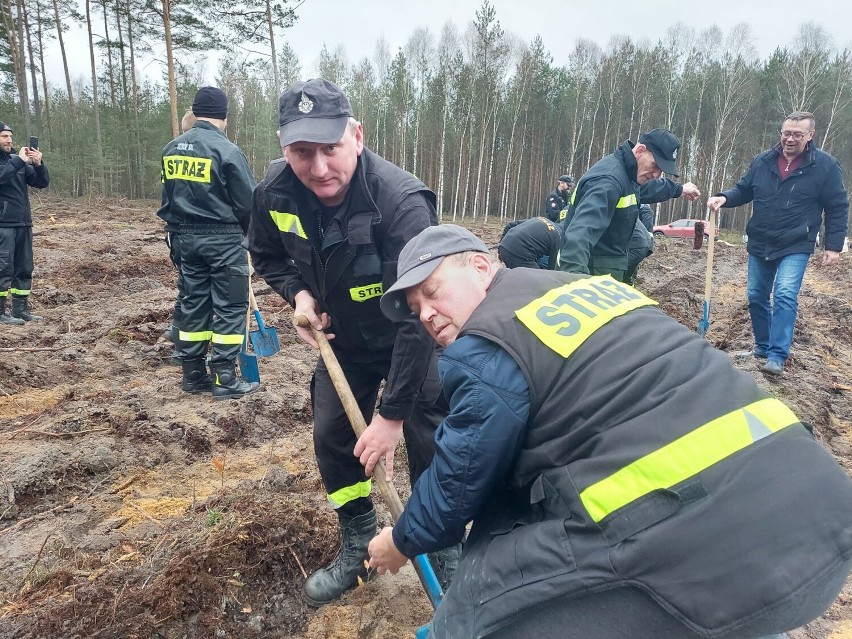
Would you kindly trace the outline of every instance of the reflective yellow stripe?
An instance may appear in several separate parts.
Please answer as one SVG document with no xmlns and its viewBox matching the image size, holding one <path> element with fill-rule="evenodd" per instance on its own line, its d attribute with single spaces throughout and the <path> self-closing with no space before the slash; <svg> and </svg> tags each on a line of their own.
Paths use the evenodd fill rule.
<svg viewBox="0 0 852 639">
<path fill-rule="evenodd" d="M 761 439 L 798 422 L 796 415 L 779 400 L 768 398 L 731 412 L 699 427 L 674 441 L 626 466 L 608 477 L 593 484 L 580 493 L 581 500 L 594 521 L 598 522 L 616 510 L 657 489 L 667 489 L 701 472 Z"/>
<path fill-rule="evenodd" d="M 338 508 L 358 498 L 369 496 L 371 491 L 371 479 L 349 486 L 343 488 L 327 495 L 328 500 L 334 508 Z"/>
<path fill-rule="evenodd" d="M 619 199 L 616 205 L 616 208 L 626 208 L 631 205 L 637 205 L 637 199 L 635 194 L 630 195 L 626 196 Z M 575 190 L 572 194 L 570 202 L 573 206 L 576 197 L 577 191 Z"/>
<path fill-rule="evenodd" d="M 0 291 L 0 297 L 8 297 L 8 291 Z"/>
<path fill-rule="evenodd" d="M 626 208 L 632 205 L 637 205 L 637 199 L 635 194 L 631 194 L 631 195 L 620 198 L 616 205 L 616 208 Z"/>
<path fill-rule="evenodd" d="M 31 292 L 31 290 L 25 290 L 13 288 L 11 288 L 10 291 L 12 295 L 23 296 L 29 296 Z"/>
<path fill-rule="evenodd" d="M 299 237 L 307 240 L 307 236 L 297 215 L 293 214 L 270 210 L 269 213 L 278 229 L 282 232 L 287 233 L 293 233 Z"/>
<path fill-rule="evenodd" d="M 181 330 L 179 333 L 179 340 L 182 341 L 193 342 L 206 341 L 210 341 L 212 337 L 212 331 L 186 332 Z"/>
<path fill-rule="evenodd" d="M 244 334 L 218 334 L 214 332 L 211 332 L 210 339 L 213 343 L 227 345 L 241 345 L 245 339 Z"/>
<path fill-rule="evenodd" d="M 162 162 L 163 168 L 162 177 L 166 180 L 182 180 L 206 183 L 211 183 L 211 171 L 212 159 L 178 155 L 164 156 Z"/>
<path fill-rule="evenodd" d="M 352 301 L 363 302 L 376 297 L 380 297 L 383 293 L 383 286 L 381 282 L 367 285 L 360 287 L 354 287 L 349 290 Z"/>
<path fill-rule="evenodd" d="M 516 316 L 540 341 L 566 359 L 597 330 L 612 320 L 637 308 L 658 303 L 631 287 L 617 281 L 610 275 L 582 279 L 551 290 L 516 312 Z"/>
</svg>

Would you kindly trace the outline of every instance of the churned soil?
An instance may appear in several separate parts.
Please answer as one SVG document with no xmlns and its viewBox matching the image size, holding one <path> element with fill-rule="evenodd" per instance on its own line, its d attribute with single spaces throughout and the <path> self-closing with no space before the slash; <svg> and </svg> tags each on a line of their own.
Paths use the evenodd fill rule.
<svg viewBox="0 0 852 639">
<path fill-rule="evenodd" d="M 395 576 L 373 577 L 333 605 L 314 611 L 298 597 L 306 575 L 332 559 L 338 547 L 336 520 L 326 503 L 313 455 L 309 382 L 317 354 L 295 336 L 291 309 L 257 277 L 252 284 L 265 322 L 277 328 L 282 352 L 259 361 L 263 389 L 244 399 L 218 402 L 207 395 L 187 395 L 180 390 L 180 368 L 171 364 L 171 344 L 164 339 L 176 294 L 175 277 L 153 201 L 62 199 L 33 193 L 35 270 L 31 307 L 44 321 L 0 328 L 0 638 L 211 638 L 380 639 L 410 637 L 430 619 L 430 606 L 409 566 Z M 792 357 L 783 378 L 765 378 L 754 359 L 739 355 L 752 347 L 745 293 L 746 254 L 743 245 L 715 244 L 714 288 L 708 339 L 811 424 L 818 439 L 852 473 L 852 316 L 847 288 L 852 274 L 852 258 L 845 255 L 839 269 L 810 268 L 805 278 Z M 641 265 L 637 286 L 659 302 L 663 310 L 693 329 L 701 318 L 706 253 L 684 240 L 658 240 L 655 253 Z M 852 583 L 823 617 L 790 635 L 794 639 L 852 639 Z M 495 250 L 502 222 L 475 222 L 470 226 Z M 397 454 L 395 485 L 403 497 L 408 493 L 403 455 Z M 380 508 L 381 521 L 388 526 L 391 518 Z"/>
</svg>

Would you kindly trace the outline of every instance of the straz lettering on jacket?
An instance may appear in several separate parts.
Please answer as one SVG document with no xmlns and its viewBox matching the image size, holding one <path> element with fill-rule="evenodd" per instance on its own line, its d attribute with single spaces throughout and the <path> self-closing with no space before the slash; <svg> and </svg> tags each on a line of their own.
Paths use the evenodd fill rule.
<svg viewBox="0 0 852 639">
<path fill-rule="evenodd" d="M 177 155 L 163 156 L 163 164 L 164 178 L 167 180 L 182 180 L 207 183 L 211 183 L 211 169 L 212 159 Z"/>
<path fill-rule="evenodd" d="M 541 342 L 564 358 L 568 357 L 582 345 L 594 332 L 614 319 L 640 307 L 654 305 L 658 303 L 631 287 L 617 281 L 609 275 L 582 279 L 553 289 L 515 312 L 516 316 Z"/>
</svg>

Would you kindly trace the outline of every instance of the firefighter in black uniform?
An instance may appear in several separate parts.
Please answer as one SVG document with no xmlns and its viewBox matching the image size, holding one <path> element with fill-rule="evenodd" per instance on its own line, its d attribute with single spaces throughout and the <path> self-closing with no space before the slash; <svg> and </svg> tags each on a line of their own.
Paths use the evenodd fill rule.
<svg viewBox="0 0 852 639">
<path fill-rule="evenodd" d="M 287 163 L 276 163 L 255 191 L 248 245 L 256 272 L 294 308 L 294 315 L 304 315 L 316 328 L 327 329 L 333 348 L 369 427 L 357 441 L 322 360 L 318 361 L 311 384 L 315 454 L 328 499 L 338 516 L 342 534 L 341 551 L 330 565 L 311 574 L 302 591 L 306 602 L 316 606 L 332 601 L 366 577 L 367 544 L 376 531 L 376 512 L 369 498 L 373 468 L 384 457 L 390 476 L 395 446 L 404 434 L 412 485 L 432 458 L 434 429 L 446 413 L 437 377 L 434 343 L 415 319 L 395 325 L 382 315 L 378 304 L 383 288 L 394 281 L 396 261 L 402 246 L 424 228 L 437 224 L 435 196 L 420 180 L 364 148 L 362 124 L 354 119 L 349 101 L 337 85 L 320 78 L 291 85 L 281 96 L 279 108 L 279 138 Z M 440 554 L 436 571 L 445 584 L 451 576 L 458 548 Z M 316 348 L 311 332 L 299 327 L 298 334 Z M 374 415 L 378 390 L 385 379 L 378 413 Z"/>
<path fill-rule="evenodd" d="M 26 321 L 41 320 L 40 316 L 31 314 L 28 303 L 31 291 L 33 267 L 32 234 L 32 218 L 27 187 L 46 188 L 49 182 L 49 176 L 40 151 L 34 148 L 23 147 L 16 152 L 13 148 L 12 128 L 0 121 L 0 324 L 22 324 Z M 11 288 L 12 298 L 11 316 L 6 313 L 6 302 Z"/>
<path fill-rule="evenodd" d="M 244 154 L 226 138 L 227 97 L 219 88 L 203 86 L 196 94 L 192 108 L 197 120 L 191 129 L 169 143 L 163 150 L 163 203 L 158 215 L 168 223 L 179 227 L 181 272 L 186 289 L 182 304 L 183 314 L 179 324 L 179 351 L 183 369 L 183 390 L 192 393 L 211 391 L 216 400 L 239 397 L 257 390 L 259 383 L 242 381 L 236 370 L 236 360 L 245 337 L 249 271 L 246 253 L 241 243 L 249 224 L 252 192 L 255 182 Z M 205 364 L 205 357 L 210 344 L 210 353 L 210 377 Z"/>
<path fill-rule="evenodd" d="M 508 223 L 505 228 L 498 247 L 498 255 L 501 260 L 508 268 L 526 267 L 554 270 L 561 241 L 561 226 L 544 217 L 537 217 L 531 219 Z"/>
<path fill-rule="evenodd" d="M 569 199 L 574 186 L 574 179 L 569 175 L 563 175 L 558 178 L 557 185 L 547 198 L 545 208 L 545 214 L 547 218 L 554 222 L 561 222 L 565 216 L 564 212 L 569 204 Z"/>
<path fill-rule="evenodd" d="M 612 277 L 494 267 L 484 243 L 464 228 L 446 224 L 424 230 L 399 253 L 397 284 L 382 297 L 381 308 L 394 319 L 417 315 L 444 350 L 440 370 L 451 412 L 436 434 L 435 462 L 423 473 L 398 521 L 370 542 L 371 565 L 381 572 L 398 570 L 407 559 L 458 540 L 473 519 L 456 576 L 434 616 L 430 639 L 559 637 L 569 639 L 749 639 L 771 637 L 811 621 L 825 611 L 842 588 L 852 564 L 852 481 L 834 458 L 818 443 L 788 407 L 759 388 L 752 376 L 733 367 L 728 356 L 658 309 L 656 302 Z"/>
</svg>

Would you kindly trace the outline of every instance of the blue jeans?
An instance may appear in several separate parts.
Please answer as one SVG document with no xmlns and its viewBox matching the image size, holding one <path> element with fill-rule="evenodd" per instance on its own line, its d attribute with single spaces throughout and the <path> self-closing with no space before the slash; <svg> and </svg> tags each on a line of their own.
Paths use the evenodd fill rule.
<svg viewBox="0 0 852 639">
<path fill-rule="evenodd" d="M 798 295 L 809 258 L 809 254 L 790 254 L 776 260 L 766 260 L 749 254 L 747 285 L 747 292 L 750 314 L 755 340 L 755 354 L 765 354 L 769 360 L 784 364 L 789 355 L 790 347 L 792 343 L 798 305 Z M 773 299 L 770 305 L 770 292 Z"/>
</svg>

